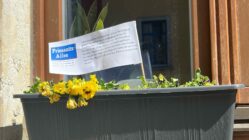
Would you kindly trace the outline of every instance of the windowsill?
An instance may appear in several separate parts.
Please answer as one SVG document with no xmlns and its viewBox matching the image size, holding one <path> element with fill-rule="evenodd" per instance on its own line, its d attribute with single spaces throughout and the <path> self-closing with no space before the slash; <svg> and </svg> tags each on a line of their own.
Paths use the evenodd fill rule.
<svg viewBox="0 0 249 140">
<path fill-rule="evenodd" d="M 242 123 L 240 124 L 234 124 L 234 129 L 232 129 L 236 132 L 243 132 L 248 131 L 249 133 L 249 123 Z"/>
<path fill-rule="evenodd" d="M 242 106 L 237 106 L 234 113 L 235 113 L 234 116 L 235 123 L 234 124 L 234 132 L 249 132 L 249 105 L 246 105 Z"/>
</svg>

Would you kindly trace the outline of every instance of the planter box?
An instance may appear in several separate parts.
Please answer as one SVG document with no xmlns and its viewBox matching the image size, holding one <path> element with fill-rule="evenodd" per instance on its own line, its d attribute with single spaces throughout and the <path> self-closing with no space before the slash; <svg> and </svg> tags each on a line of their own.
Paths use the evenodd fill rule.
<svg viewBox="0 0 249 140">
<path fill-rule="evenodd" d="M 106 140 L 104 139 L 113 140 L 232 140 L 235 100 L 237 89 L 243 87 L 243 85 L 227 85 L 223 86 L 184 88 L 154 89 L 143 90 L 113 91 L 98 92 L 96 97 L 90 101 L 88 107 L 71 110 L 66 109 L 65 98 L 58 103 L 51 105 L 47 98 L 42 97 L 37 94 L 33 95 L 28 95 L 20 94 L 13 97 L 21 99 L 23 106 L 30 140 Z"/>
</svg>

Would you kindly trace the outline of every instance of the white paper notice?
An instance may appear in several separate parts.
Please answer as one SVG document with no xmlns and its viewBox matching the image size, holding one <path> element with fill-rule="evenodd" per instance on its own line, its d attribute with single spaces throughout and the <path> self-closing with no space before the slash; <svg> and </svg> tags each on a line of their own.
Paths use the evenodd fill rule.
<svg viewBox="0 0 249 140">
<path fill-rule="evenodd" d="M 89 34 L 74 38 L 57 42 L 49 43 L 49 69 L 50 73 L 72 75 L 79 75 L 98 71 L 115 67 L 127 65 L 136 64 L 142 63 L 141 53 L 140 48 L 135 21 L 132 21 L 108 28 L 95 32 Z"/>
</svg>

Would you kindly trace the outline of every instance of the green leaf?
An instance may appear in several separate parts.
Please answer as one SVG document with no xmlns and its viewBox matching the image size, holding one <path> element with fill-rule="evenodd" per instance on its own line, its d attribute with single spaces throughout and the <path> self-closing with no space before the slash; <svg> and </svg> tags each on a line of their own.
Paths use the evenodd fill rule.
<svg viewBox="0 0 249 140">
<path fill-rule="evenodd" d="M 97 0 L 94 0 L 93 3 L 92 3 L 87 16 L 90 28 L 91 29 L 93 29 L 95 23 L 98 17 L 97 8 Z"/>
<path fill-rule="evenodd" d="M 198 68 L 195 72 L 194 79 L 193 77 L 192 81 L 187 82 L 183 85 L 181 85 L 185 87 L 196 86 L 210 86 L 215 85 L 215 82 L 210 82 L 210 81 L 209 77 L 201 74 L 201 70 L 199 69 Z"/>
<path fill-rule="evenodd" d="M 69 38 L 78 36 L 83 35 L 90 32 L 90 29 L 87 17 L 85 11 L 81 5 L 78 0 L 75 2 L 77 3 L 76 10 L 76 14 L 74 18 L 73 22 L 70 29 Z"/>
<path fill-rule="evenodd" d="M 101 19 L 103 23 L 104 22 L 108 12 L 108 2 L 101 11 L 99 15 L 97 20 L 96 21 L 95 26 L 94 24 L 93 30 L 95 30 L 99 20 Z"/>
<path fill-rule="evenodd" d="M 28 94 L 37 93 L 38 91 L 39 84 L 41 83 L 41 79 L 39 77 L 35 77 L 35 80 L 33 85 L 29 87 L 29 89 L 24 91 L 24 93 Z"/>
<path fill-rule="evenodd" d="M 102 20 L 100 18 L 98 22 L 97 21 L 97 25 L 94 30 L 95 31 L 97 31 L 104 28 L 104 24 Z"/>
<path fill-rule="evenodd" d="M 75 37 L 78 36 L 79 33 L 78 32 L 76 26 L 77 26 L 76 23 L 76 16 L 75 16 L 70 28 L 69 34 L 69 38 Z"/>
<path fill-rule="evenodd" d="M 163 82 L 164 80 L 165 82 L 165 77 L 161 74 L 160 73 L 158 77 L 159 81 Z"/>
<path fill-rule="evenodd" d="M 120 84 L 118 84 L 114 81 L 105 82 L 103 79 L 100 79 L 99 84 L 101 87 L 101 89 L 105 90 L 109 90 L 118 89 L 119 85 Z"/>
<path fill-rule="evenodd" d="M 125 90 L 129 90 L 130 88 L 131 87 L 127 84 L 120 84 L 118 88 L 118 89 Z"/>
<path fill-rule="evenodd" d="M 77 10 L 77 14 L 81 20 L 78 21 L 81 22 L 82 22 L 83 26 L 79 26 L 78 29 L 83 28 L 84 32 L 84 34 L 91 32 L 90 31 L 90 29 L 87 17 L 85 11 L 79 2 L 77 0 L 77 5 L 78 9 Z"/>
<path fill-rule="evenodd" d="M 149 84 L 144 76 L 142 76 L 140 77 L 141 83 L 141 88 L 144 89 L 148 88 L 149 86 Z"/>
</svg>

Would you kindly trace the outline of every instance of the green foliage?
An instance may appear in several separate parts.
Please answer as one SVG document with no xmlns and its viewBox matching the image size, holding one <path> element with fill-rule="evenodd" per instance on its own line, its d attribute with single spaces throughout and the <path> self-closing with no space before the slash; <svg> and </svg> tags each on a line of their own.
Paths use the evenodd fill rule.
<svg viewBox="0 0 249 140">
<path fill-rule="evenodd" d="M 38 87 L 41 82 L 41 79 L 39 77 L 35 77 L 34 84 L 33 85 L 29 87 L 29 89 L 24 91 L 24 93 L 28 94 L 37 93 L 38 93 Z"/>
<path fill-rule="evenodd" d="M 131 87 L 127 84 L 126 83 L 122 84 L 116 83 L 115 81 L 105 82 L 101 79 L 100 81 L 99 79 L 99 85 L 101 90 L 116 90 L 114 89 L 129 90 L 130 88 Z"/>
<path fill-rule="evenodd" d="M 101 19 L 99 20 L 98 20 L 95 28 L 94 31 L 99 31 L 97 30 L 103 29 L 104 25 L 103 21 Z"/>
<path fill-rule="evenodd" d="M 190 81 L 185 83 L 185 84 L 182 85 L 182 87 L 189 87 L 204 86 L 212 86 L 216 84 L 215 81 L 210 82 L 210 80 L 208 76 L 205 76 L 201 74 L 201 70 L 199 69 L 198 68 L 195 72 L 194 78 Z"/>
<path fill-rule="evenodd" d="M 146 80 L 145 77 L 141 76 L 140 78 L 141 82 L 141 84 L 142 85 L 138 86 L 138 89 L 157 88 L 164 88 L 183 87 L 188 87 L 207 86 L 212 86 L 217 84 L 214 81 L 212 82 L 211 83 L 208 77 L 201 74 L 201 70 L 199 69 L 197 69 L 195 73 L 194 77 L 192 80 L 185 83 L 181 85 L 179 84 L 179 80 L 176 78 L 172 78 L 168 79 L 164 76 L 161 74 L 160 74 L 157 76 L 154 75 L 152 80 Z M 101 79 L 100 81 L 99 79 L 99 85 L 98 85 L 101 90 L 113 90 L 118 89 L 125 90 L 129 90 L 130 88 L 128 84 L 119 84 L 114 81 L 106 82 Z M 29 88 L 30 89 L 23 92 L 25 93 L 37 93 L 38 91 L 38 87 L 41 82 L 40 78 L 36 77 L 35 80 L 34 84 Z M 54 84 L 52 80 L 51 82 L 50 80 L 49 85 L 53 86 Z"/>
<path fill-rule="evenodd" d="M 141 86 L 139 88 L 145 89 L 148 88 L 164 88 L 181 87 L 188 87 L 205 86 L 212 86 L 216 84 L 214 81 L 212 82 L 211 83 L 208 77 L 201 74 L 201 70 L 199 69 L 197 69 L 195 73 L 194 77 L 191 81 L 187 82 L 182 85 L 179 84 L 179 80 L 176 78 L 170 78 L 170 80 L 166 79 L 162 74 L 160 74 L 157 76 L 154 75 L 152 80 L 150 81 L 148 81 L 144 78 L 146 77 L 140 77 L 141 81 Z"/>
<path fill-rule="evenodd" d="M 87 18 L 84 8 L 82 7 L 78 0 L 76 2 L 76 14 L 74 18 L 73 22 L 70 29 L 69 38 L 78 36 L 83 35 L 90 32 L 90 28 Z"/>
<path fill-rule="evenodd" d="M 129 90 L 130 88 L 131 87 L 127 84 L 120 84 L 118 88 L 118 89 L 125 90 Z"/>
<path fill-rule="evenodd" d="M 152 80 L 148 81 L 144 78 L 146 77 L 141 76 L 143 77 L 140 77 L 142 86 L 141 84 L 140 88 L 146 89 L 147 88 L 165 88 L 176 87 L 180 84 L 179 83 L 178 79 L 174 78 L 172 78 L 169 80 L 168 80 L 161 74 L 157 75 L 159 76 L 154 75 Z"/>
<path fill-rule="evenodd" d="M 77 0 L 76 3 L 76 9 L 75 7 L 76 12 L 73 22 L 72 22 L 70 30 L 69 35 L 70 38 L 82 35 L 95 31 L 99 30 L 104 28 L 104 22 L 108 12 L 108 5 L 107 3 L 101 11 L 99 15 L 98 16 L 97 9 L 97 0 L 94 0 L 88 12 L 88 14 L 86 14 L 86 12 L 79 2 L 79 0 Z"/>
<path fill-rule="evenodd" d="M 119 85 L 120 84 L 118 84 L 114 81 L 107 82 L 103 82 L 105 81 L 101 79 L 99 82 L 100 88 L 103 90 L 107 90 L 118 89 Z"/>
<path fill-rule="evenodd" d="M 100 27 L 102 26 L 97 27 L 100 21 L 101 23 L 101 21 L 104 22 L 108 12 L 108 2 L 101 11 L 98 17 L 92 30 L 95 31 L 96 31 L 96 29 L 104 28 L 104 24 L 103 23 L 102 27 Z"/>
<path fill-rule="evenodd" d="M 180 84 L 178 82 L 180 81 L 176 78 L 170 78 L 170 80 L 168 80 L 161 74 L 159 74 L 158 77 L 154 75 L 153 78 L 153 80 L 156 86 L 156 88 L 165 88 L 176 87 Z"/>
<path fill-rule="evenodd" d="M 144 89 L 149 88 L 149 83 L 144 76 L 141 76 L 140 78 L 141 82 L 141 86 L 138 87 Z"/>
<path fill-rule="evenodd" d="M 93 28 L 98 17 L 97 8 L 97 0 L 94 0 L 91 6 L 90 5 L 90 9 L 89 9 L 87 17 L 90 28 L 91 29 L 93 30 Z"/>
</svg>

